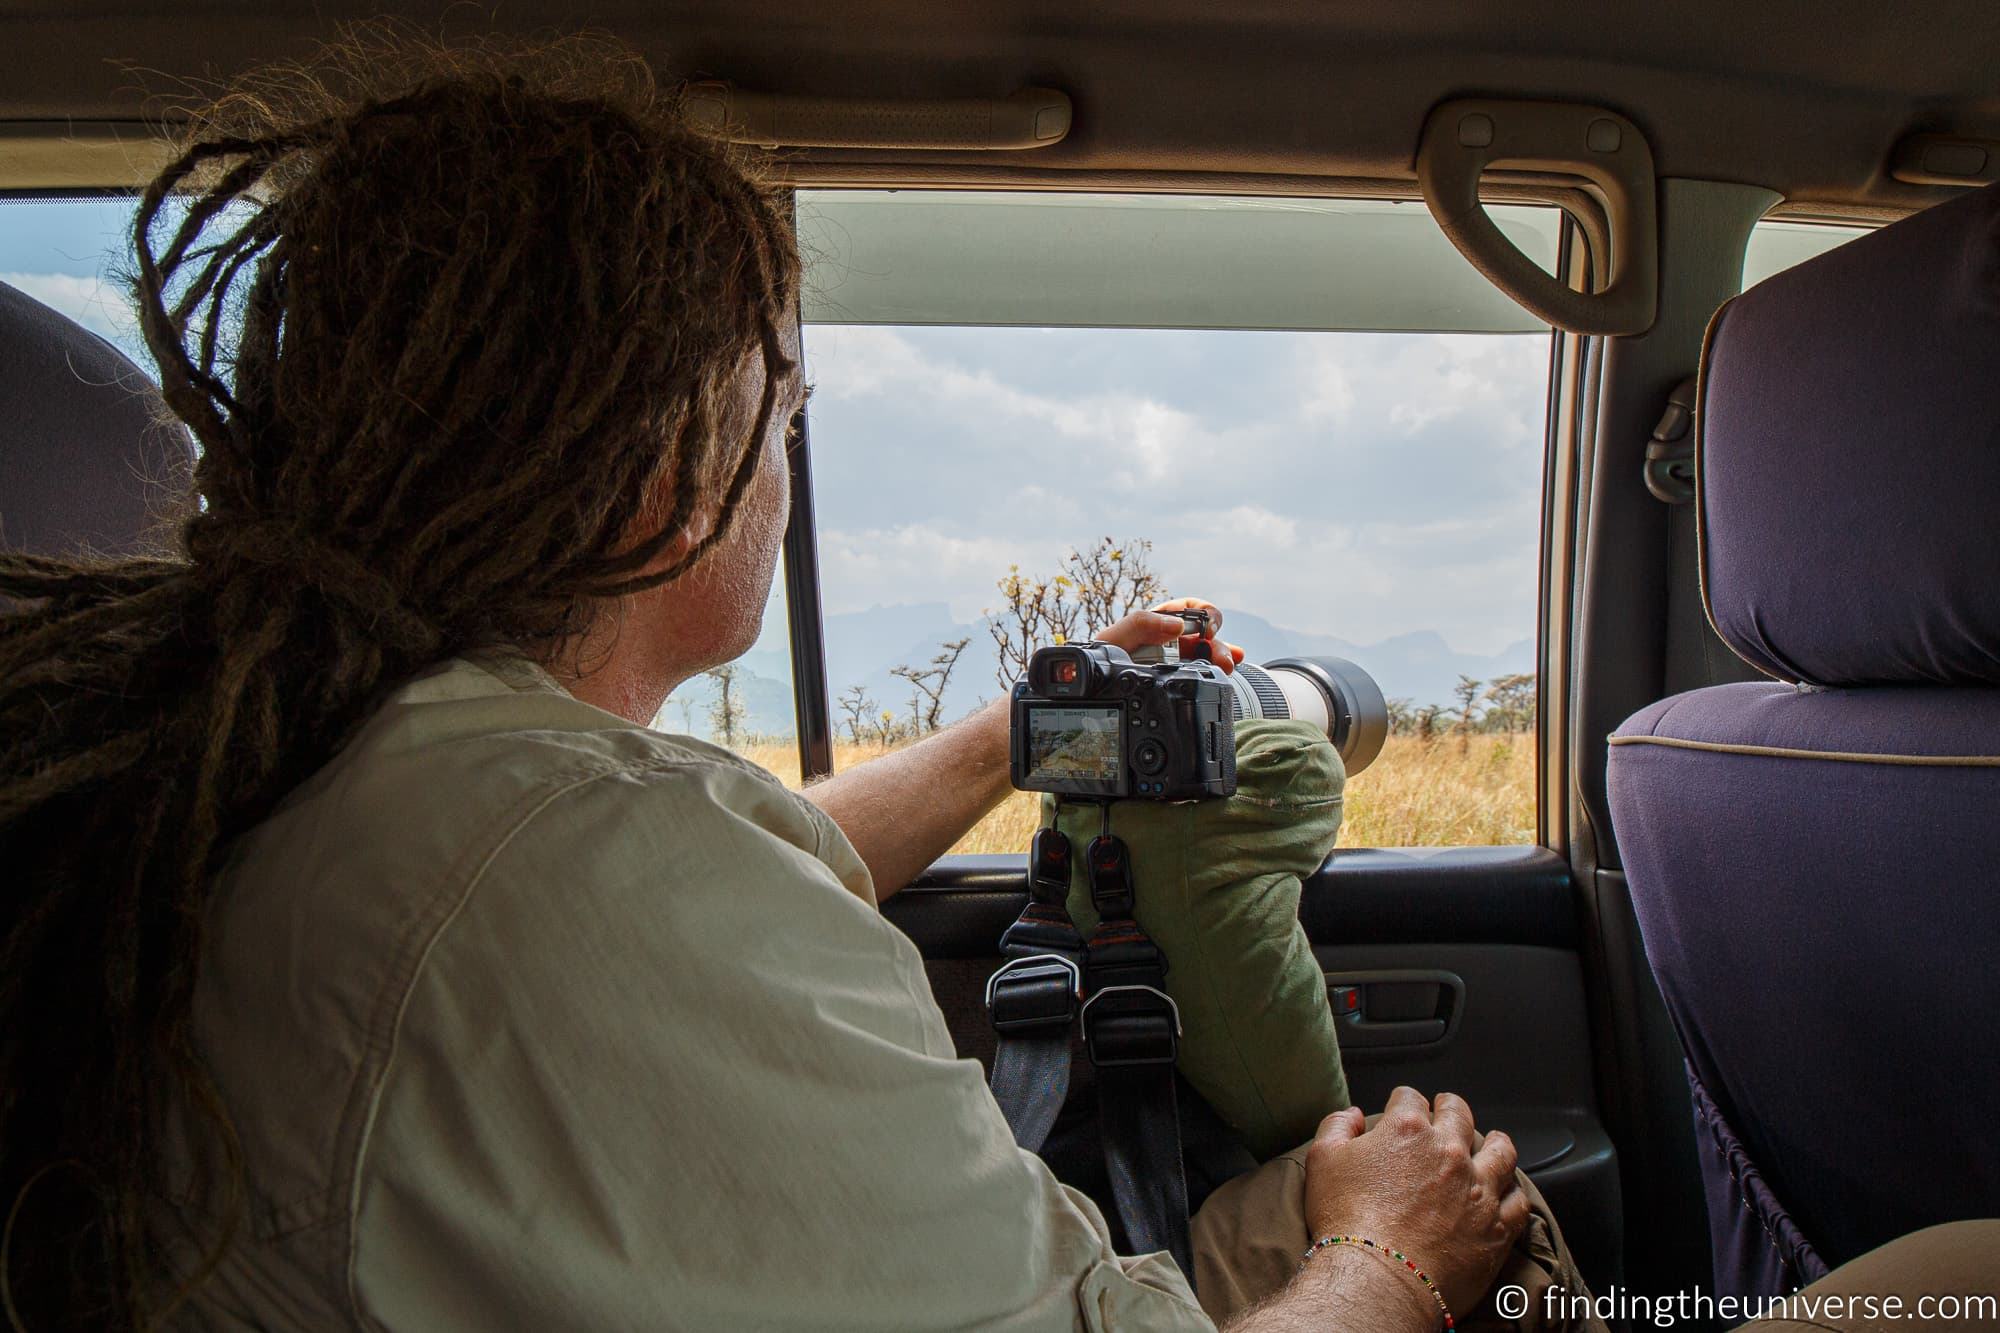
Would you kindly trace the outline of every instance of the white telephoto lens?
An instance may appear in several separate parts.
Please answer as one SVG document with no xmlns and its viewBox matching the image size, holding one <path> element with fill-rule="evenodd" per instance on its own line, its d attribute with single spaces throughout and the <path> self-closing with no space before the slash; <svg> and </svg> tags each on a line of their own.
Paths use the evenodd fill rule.
<svg viewBox="0 0 2000 1333">
<path fill-rule="evenodd" d="M 1380 689 L 1363 669 L 1342 657 L 1282 658 L 1259 666 L 1243 662 L 1227 678 L 1234 688 L 1236 718 L 1289 718 L 1305 721 L 1325 732 L 1340 754 L 1346 771 L 1350 776 L 1365 769 L 1380 753 L 1388 733 L 1387 709 Z"/>
</svg>

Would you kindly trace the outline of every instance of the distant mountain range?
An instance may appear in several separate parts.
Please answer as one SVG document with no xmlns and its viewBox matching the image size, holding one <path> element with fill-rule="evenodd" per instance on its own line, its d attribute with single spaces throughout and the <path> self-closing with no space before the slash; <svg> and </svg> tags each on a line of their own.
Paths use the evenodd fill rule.
<svg viewBox="0 0 2000 1333">
<path fill-rule="evenodd" d="M 890 673 L 897 664 L 925 665 L 948 640 L 971 638 L 946 694 L 945 718 L 955 720 L 1006 691 L 996 676 L 997 653 L 985 621 L 957 622 L 942 602 L 884 606 L 826 617 L 826 662 L 835 720 L 841 720 L 837 699 L 851 685 L 862 684 L 880 708 L 908 715 L 911 687 Z M 1457 652 L 1435 631 L 1415 631 L 1365 646 L 1333 636 L 1281 628 L 1254 614 L 1225 608 L 1225 636 L 1248 651 L 1252 662 L 1287 656 L 1333 655 L 1351 659 L 1374 676 L 1386 697 L 1409 699 L 1414 705 L 1447 704 L 1460 674 L 1487 682 L 1500 675 L 1534 671 L 1537 661 L 1532 640 L 1523 640 L 1492 656 Z M 789 659 L 781 649 L 762 648 L 739 659 L 738 687 L 746 703 L 746 729 L 754 733 L 786 736 L 795 730 Z M 714 686 L 703 677 L 679 690 L 660 718 L 663 727 L 707 736 Z"/>
</svg>

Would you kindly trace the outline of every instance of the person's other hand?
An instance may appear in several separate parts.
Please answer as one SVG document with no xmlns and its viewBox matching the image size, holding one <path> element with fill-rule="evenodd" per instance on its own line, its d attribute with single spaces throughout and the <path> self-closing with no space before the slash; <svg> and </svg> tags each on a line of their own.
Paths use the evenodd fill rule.
<svg viewBox="0 0 2000 1333">
<path fill-rule="evenodd" d="M 1095 640 L 1123 648 L 1129 653 L 1138 648 L 1162 645 L 1178 640 L 1182 660 L 1210 660 L 1227 672 L 1244 659 L 1244 650 L 1216 638 L 1222 623 L 1222 612 L 1213 603 L 1200 599 L 1182 598 L 1163 602 L 1149 611 L 1131 613 L 1094 634 Z M 1184 610 L 1200 610 L 1207 613 L 1208 619 L 1204 635 L 1184 635 L 1185 624 L 1177 613 Z"/>
<path fill-rule="evenodd" d="M 1360 1236 L 1401 1251 L 1435 1282 L 1454 1316 L 1461 1320 L 1479 1303 L 1530 1216 L 1530 1206 L 1516 1179 L 1517 1150 L 1505 1133 L 1478 1134 L 1469 1105 L 1455 1094 L 1441 1093 L 1433 1103 L 1412 1088 L 1399 1086 L 1390 1096 L 1383 1116 L 1370 1128 L 1358 1107 L 1325 1118 L 1306 1155 L 1305 1214 L 1314 1240 L 1333 1234 Z M 1406 1284 L 1428 1303 L 1414 1274 L 1405 1273 Z"/>
</svg>

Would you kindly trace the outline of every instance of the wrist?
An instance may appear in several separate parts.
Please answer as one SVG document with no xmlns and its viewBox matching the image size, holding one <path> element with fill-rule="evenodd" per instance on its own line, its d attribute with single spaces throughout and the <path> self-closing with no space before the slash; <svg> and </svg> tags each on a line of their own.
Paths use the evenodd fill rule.
<svg viewBox="0 0 2000 1333">
<path fill-rule="evenodd" d="M 1003 697 L 968 717 L 964 724 L 977 736 L 978 758 L 974 772 L 985 777 L 995 802 L 1012 790 L 1010 775 L 1011 714 L 1009 700 Z"/>
<path fill-rule="evenodd" d="M 1339 1324 L 1391 1333 L 1437 1333 L 1444 1322 L 1438 1306 L 1414 1275 L 1387 1261 L 1386 1256 L 1339 1244 L 1314 1252 L 1301 1269 L 1300 1281 L 1318 1286 L 1334 1303 L 1333 1308 L 1344 1315 Z"/>
</svg>

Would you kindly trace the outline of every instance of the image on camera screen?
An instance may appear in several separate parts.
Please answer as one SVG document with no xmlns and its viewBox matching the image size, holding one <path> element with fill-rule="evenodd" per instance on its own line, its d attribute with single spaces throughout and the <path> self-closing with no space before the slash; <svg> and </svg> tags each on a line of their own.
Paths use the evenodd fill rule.
<svg viewBox="0 0 2000 1333">
<path fill-rule="evenodd" d="M 1115 708 L 1035 708 L 1028 713 L 1028 779 L 1035 784 L 1063 783 L 1116 784 L 1121 772 L 1120 733 L 1120 710 Z"/>
</svg>

